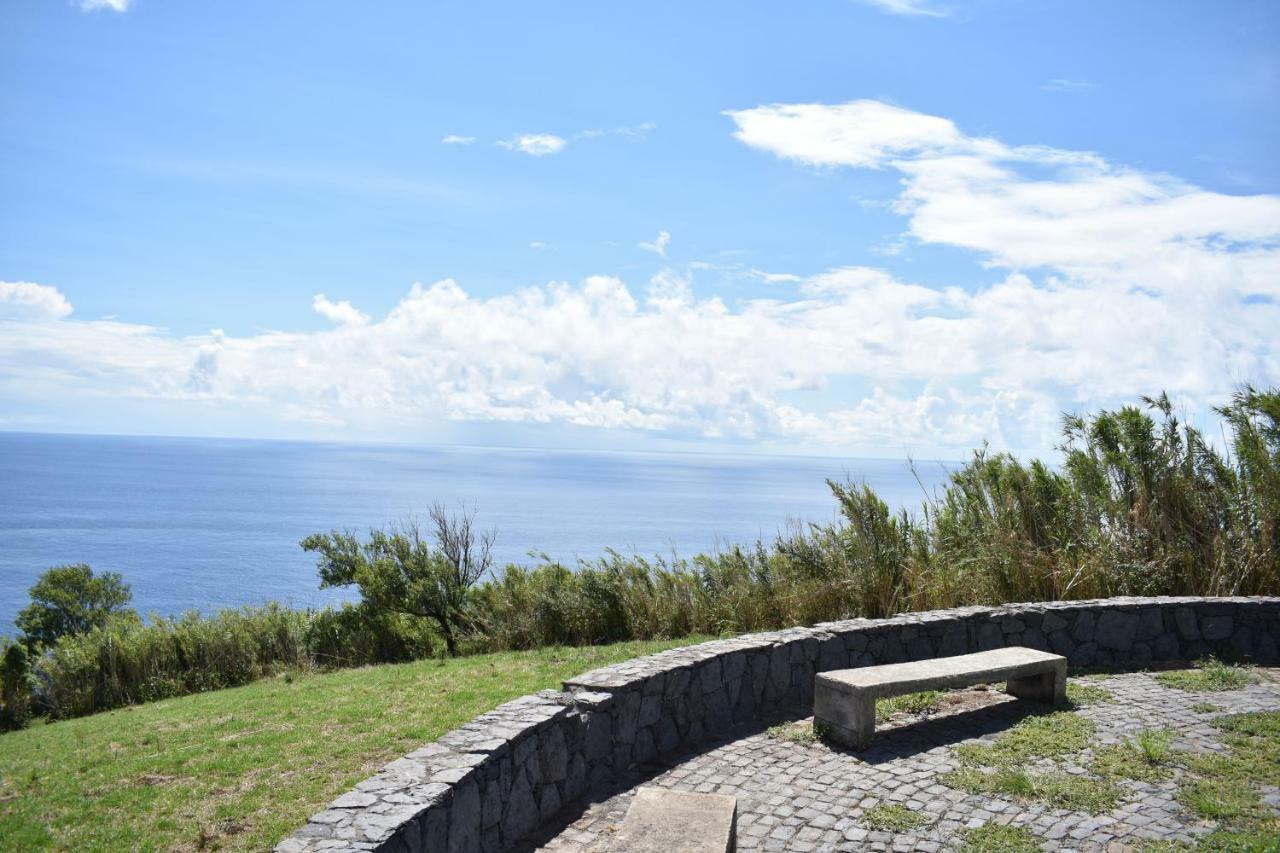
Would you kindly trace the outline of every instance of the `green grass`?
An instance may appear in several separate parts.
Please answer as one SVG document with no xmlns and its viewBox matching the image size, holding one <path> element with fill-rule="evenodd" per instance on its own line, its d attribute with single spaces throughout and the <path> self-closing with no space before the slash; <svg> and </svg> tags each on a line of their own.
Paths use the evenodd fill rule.
<svg viewBox="0 0 1280 853">
<path fill-rule="evenodd" d="M 1258 793 L 1245 782 L 1238 780 L 1217 778 L 1196 780 L 1181 787 L 1178 799 L 1201 818 L 1227 823 L 1257 820 L 1266 816 Z"/>
<path fill-rule="evenodd" d="M 1218 692 L 1242 689 L 1255 682 L 1256 678 L 1248 669 L 1224 663 L 1213 658 L 1197 662 L 1195 669 L 1169 671 L 1160 673 L 1155 676 L 1156 680 L 1164 686 L 1189 692 Z"/>
<path fill-rule="evenodd" d="M 963 834 L 964 845 L 961 849 L 963 853 L 1038 853 L 1041 849 L 1041 840 L 1025 827 L 1000 826 L 993 824 L 987 824 L 980 827 L 966 830 Z"/>
<path fill-rule="evenodd" d="M 0 849 L 157 850 L 208 848 L 267 850 L 339 794 L 387 762 L 504 701 L 548 687 L 588 669 L 704 639 L 688 638 L 676 641 L 636 642 L 605 646 L 506 653 L 275 678 L 236 688 L 135 706 L 0 735 Z"/>
<path fill-rule="evenodd" d="M 902 712 L 910 714 L 926 714 L 935 712 L 939 708 L 944 694 L 940 691 L 926 691 L 878 699 L 876 703 L 876 723 L 882 723 L 886 721 L 895 713 Z"/>
<path fill-rule="evenodd" d="M 927 819 L 918 813 L 902 805 L 881 803 L 867 810 L 860 818 L 860 822 L 873 829 L 898 833 L 908 831 L 919 827 L 927 823 Z"/>
<path fill-rule="evenodd" d="M 1151 782 L 1167 779 L 1172 776 L 1170 746 L 1174 734 L 1167 730 L 1142 731 L 1137 737 L 1120 744 L 1097 749 L 1089 770 L 1100 776 L 1114 779 L 1119 778 Z"/>
<path fill-rule="evenodd" d="M 1218 713 L 1224 710 L 1223 707 L 1212 703 L 1203 702 L 1191 705 L 1190 708 L 1193 712 L 1203 714 L 1209 714 Z"/>
<path fill-rule="evenodd" d="M 1053 807 L 1098 814 L 1108 812 L 1122 801 L 1125 793 L 1109 780 L 1074 775 L 1063 772 L 1029 773 L 1017 767 L 1000 767 L 988 770 L 967 766 L 945 774 L 940 780 L 943 785 L 976 794 L 1001 794 L 1017 798 L 1045 802 Z"/>
<path fill-rule="evenodd" d="M 958 747 L 955 752 L 962 762 L 971 765 L 999 766 L 1020 764 L 1033 757 L 1055 757 L 1079 752 L 1087 746 L 1095 728 L 1092 722 L 1072 712 L 1061 711 L 1026 718 L 998 737 L 994 744 L 968 744 Z"/>
<path fill-rule="evenodd" d="M 1106 703 L 1113 700 L 1114 696 L 1111 692 L 1097 686 L 1069 682 L 1066 687 L 1066 695 L 1068 704 L 1074 708 Z"/>
<path fill-rule="evenodd" d="M 767 733 L 769 737 L 779 740 L 807 746 L 816 744 L 819 740 L 814 724 L 810 722 L 795 722 L 774 726 L 768 729 Z"/>
</svg>

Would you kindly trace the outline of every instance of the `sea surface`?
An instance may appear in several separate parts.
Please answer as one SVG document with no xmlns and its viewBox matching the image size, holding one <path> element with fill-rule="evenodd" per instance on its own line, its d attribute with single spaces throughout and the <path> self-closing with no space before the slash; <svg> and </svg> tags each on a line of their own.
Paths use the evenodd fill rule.
<svg viewBox="0 0 1280 853">
<path fill-rule="evenodd" d="M 312 532 L 349 528 L 362 531 L 413 515 L 423 516 L 434 502 L 473 507 L 480 527 L 496 529 L 495 562 L 535 562 L 530 551 L 565 561 L 597 558 L 609 547 L 627 553 L 691 556 L 728 544 L 770 539 L 790 522 L 830 522 L 836 513 L 825 479 L 866 481 L 891 505 L 916 507 L 954 465 L 917 461 L 914 475 L 906 460 L 575 451 L 207 439 L 0 433 L 0 633 L 13 633 L 12 621 L 37 576 L 50 566 L 80 562 L 124 574 L 139 612 L 169 615 L 278 600 L 295 606 L 316 606 L 351 597 L 345 590 L 318 590 L 314 556 L 303 552 L 297 542 Z"/>
</svg>

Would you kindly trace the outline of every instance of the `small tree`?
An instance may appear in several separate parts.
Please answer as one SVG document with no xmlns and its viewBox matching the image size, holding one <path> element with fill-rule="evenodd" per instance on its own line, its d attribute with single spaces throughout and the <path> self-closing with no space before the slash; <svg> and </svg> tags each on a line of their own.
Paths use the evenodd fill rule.
<svg viewBox="0 0 1280 853">
<path fill-rule="evenodd" d="M 31 704 L 31 688 L 28 657 L 24 647 L 5 636 L 0 638 L 0 731 L 22 728 L 27 722 L 30 716 Z"/>
<path fill-rule="evenodd" d="M 308 552 L 318 552 L 318 567 L 322 588 L 356 585 L 365 601 L 378 610 L 408 614 L 434 620 L 451 655 L 456 655 L 458 636 L 466 625 L 467 592 L 491 566 L 492 531 L 478 533 L 474 527 L 474 512 L 450 515 L 438 504 L 429 513 L 433 543 L 423 536 L 418 522 L 411 518 L 386 530 L 371 530 L 368 542 L 361 543 L 352 532 L 314 534 L 302 540 L 301 547 Z"/>
<path fill-rule="evenodd" d="M 31 603 L 19 613 L 15 620 L 29 649 L 35 651 L 52 646 L 62 636 L 84 633 L 93 628 L 104 626 L 112 614 L 124 612 L 133 595 L 119 573 L 106 572 L 96 576 L 87 564 L 57 566 L 47 570 L 30 589 Z"/>
</svg>

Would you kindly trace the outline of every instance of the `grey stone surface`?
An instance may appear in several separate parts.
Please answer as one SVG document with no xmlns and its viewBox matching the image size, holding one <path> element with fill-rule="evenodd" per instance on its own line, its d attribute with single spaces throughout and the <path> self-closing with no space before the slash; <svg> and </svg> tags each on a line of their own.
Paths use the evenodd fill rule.
<svg viewBox="0 0 1280 853">
<path fill-rule="evenodd" d="M 692 792 L 660 787 L 641 787 L 635 792 L 622 825 L 608 848 L 616 853 L 729 853 L 733 851 L 736 832 L 736 798 L 727 795 Z"/>
<path fill-rule="evenodd" d="M 568 681 L 563 689 L 515 699 L 391 763 L 319 812 L 314 819 L 280 844 L 279 850 L 295 853 L 324 850 L 443 851 L 448 849 L 494 851 L 512 848 L 556 810 L 626 779 L 637 765 L 701 747 L 731 728 L 782 715 L 808 713 L 814 698 L 815 673 L 1040 643 L 1042 634 L 1050 651 L 1067 657 L 1071 666 L 1140 666 L 1149 661 L 1193 659 L 1209 654 L 1280 663 L 1280 598 L 1117 598 L 1108 600 L 1020 604 L 904 614 L 885 619 L 851 619 L 725 639 L 651 655 L 589 672 Z M 769 849 L 821 849 L 815 838 L 802 837 L 793 816 L 780 819 L 762 846 Z M 814 808 L 778 802 L 778 809 Z"/>
<path fill-rule="evenodd" d="M 738 805 L 737 849 L 743 853 L 762 851 L 832 851 L 839 853 L 870 851 L 958 851 L 963 845 L 962 829 L 989 824 L 1023 826 L 1040 838 L 1045 851 L 1138 851 L 1151 842 L 1193 843 L 1216 827 L 1186 809 L 1176 798 L 1183 771 L 1175 767 L 1172 778 L 1156 783 L 1122 782 L 1124 799 L 1104 815 L 1052 808 L 1042 802 L 966 792 L 943 785 L 940 778 L 958 765 L 954 750 L 962 744 L 990 742 L 1025 716 L 1031 707 L 989 690 L 990 703 L 982 708 L 896 719 L 868 751 L 854 754 L 822 743 L 803 745 L 775 738 L 756 727 L 733 732 L 707 750 L 683 754 L 659 768 L 632 770 L 635 785 L 733 796 Z M 1087 683 L 1111 692 L 1114 700 L 1079 710 L 1097 726 L 1089 748 L 1060 766 L 1070 772 L 1082 772 L 1096 750 L 1147 729 L 1167 728 L 1177 732 L 1174 749 L 1212 753 L 1223 749 L 1222 733 L 1209 723 L 1214 715 L 1192 710 L 1205 696 L 1162 687 L 1149 673 L 1129 673 Z M 591 798 L 562 812 L 558 820 L 515 849 L 521 853 L 606 853 L 638 789 L 621 780 L 615 793 Z M 1261 682 L 1245 689 L 1212 695 L 1224 714 L 1280 709 L 1280 670 L 1263 670 Z M 899 833 L 876 830 L 861 821 L 869 809 L 888 803 L 901 804 L 925 819 L 923 826 Z M 1263 797 L 1272 811 L 1280 814 L 1280 791 Z M 1041 760 L 1027 770 L 1041 773 L 1057 766 Z"/>
</svg>

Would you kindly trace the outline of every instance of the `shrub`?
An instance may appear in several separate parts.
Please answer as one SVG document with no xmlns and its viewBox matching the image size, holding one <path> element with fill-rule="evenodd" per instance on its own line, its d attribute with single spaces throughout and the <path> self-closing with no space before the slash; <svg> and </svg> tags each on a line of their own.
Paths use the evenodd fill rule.
<svg viewBox="0 0 1280 853">
<path fill-rule="evenodd" d="M 47 569 L 30 589 L 31 603 L 18 613 L 15 622 L 30 650 L 35 651 L 53 645 L 61 637 L 83 633 L 93 628 L 102 627 L 115 614 L 123 612 L 132 595 L 129 587 L 118 573 L 106 572 L 96 576 L 87 564 L 74 564 Z"/>
<path fill-rule="evenodd" d="M 473 512 L 451 517 L 439 504 L 430 510 L 433 543 L 422 533 L 417 522 L 411 519 L 385 530 L 372 530 L 368 540 L 362 543 L 351 532 L 315 534 L 301 541 L 304 550 L 318 552 L 321 587 L 358 586 L 367 607 L 376 612 L 414 616 L 434 620 L 451 655 L 458 653 L 458 638 L 467 625 L 466 602 L 468 591 L 490 567 L 493 533 L 475 533 Z"/>
<path fill-rule="evenodd" d="M 422 620 L 400 614 L 380 613 L 363 603 L 355 605 L 345 604 L 336 609 L 325 609 L 314 613 L 305 629 L 303 640 L 309 658 L 314 665 L 337 668 L 382 663 L 405 662 L 430 656 L 433 650 L 432 631 Z"/>
<path fill-rule="evenodd" d="M 0 637 L 0 731 L 21 728 L 27 724 L 31 711 L 31 686 L 28 655 L 24 646 L 5 637 Z"/>
</svg>

